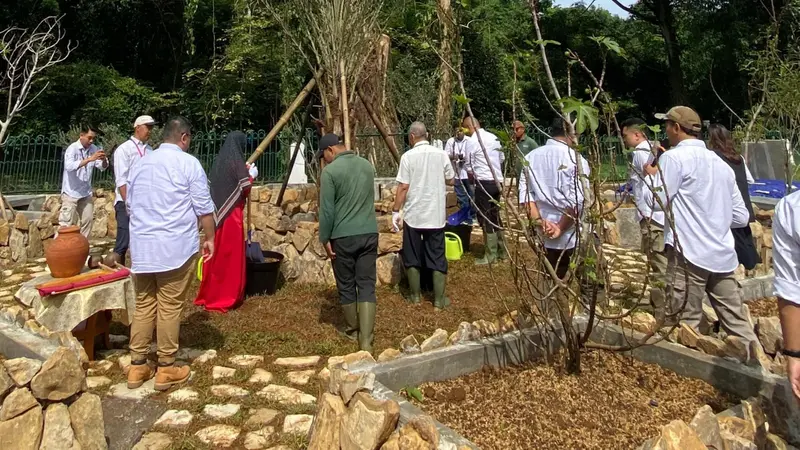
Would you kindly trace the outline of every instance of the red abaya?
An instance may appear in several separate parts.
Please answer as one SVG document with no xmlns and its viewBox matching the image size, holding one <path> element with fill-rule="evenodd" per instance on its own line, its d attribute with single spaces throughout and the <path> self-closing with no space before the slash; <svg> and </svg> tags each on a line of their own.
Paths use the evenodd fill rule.
<svg viewBox="0 0 800 450">
<path fill-rule="evenodd" d="M 205 310 L 225 313 L 230 309 L 237 307 L 243 299 L 246 279 L 245 264 L 245 248 L 243 215 L 245 200 L 244 195 L 216 230 L 214 242 L 215 247 L 214 256 L 203 265 L 203 275 L 200 288 L 194 303 L 199 306 L 204 306 Z"/>
</svg>

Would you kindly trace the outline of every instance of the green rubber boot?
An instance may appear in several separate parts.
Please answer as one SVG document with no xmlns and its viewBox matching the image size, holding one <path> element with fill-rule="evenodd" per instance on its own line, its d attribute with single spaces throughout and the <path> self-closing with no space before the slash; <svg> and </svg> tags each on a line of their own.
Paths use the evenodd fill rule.
<svg viewBox="0 0 800 450">
<path fill-rule="evenodd" d="M 504 236 L 504 232 L 498 230 L 496 234 L 497 234 L 497 242 L 498 240 L 497 249 L 497 260 L 501 261 L 505 261 L 508 257 L 507 249 L 506 249 Z"/>
<path fill-rule="evenodd" d="M 358 304 L 354 302 L 353 303 L 341 305 L 345 322 L 343 329 L 339 330 L 339 334 L 348 339 L 354 341 L 358 339 L 359 324 L 358 313 Z"/>
<path fill-rule="evenodd" d="M 434 310 L 439 311 L 450 305 L 450 300 L 445 296 L 446 286 L 446 274 L 438 271 L 433 271 L 432 275 L 433 281 L 433 286 L 435 298 L 434 303 Z"/>
<path fill-rule="evenodd" d="M 410 293 L 406 297 L 406 301 L 412 304 L 416 304 L 420 303 L 421 297 L 421 277 L 419 269 L 414 267 L 408 268 L 406 273 L 407 275 Z"/>
<path fill-rule="evenodd" d="M 358 321 L 359 325 L 358 340 L 360 350 L 372 353 L 373 349 L 375 316 L 376 314 L 376 303 L 370 302 L 360 302 L 358 305 Z"/>
<path fill-rule="evenodd" d="M 485 246 L 485 252 L 483 257 L 475 261 L 475 265 L 485 265 L 496 262 L 497 257 L 498 235 L 495 233 L 486 233 Z"/>
</svg>

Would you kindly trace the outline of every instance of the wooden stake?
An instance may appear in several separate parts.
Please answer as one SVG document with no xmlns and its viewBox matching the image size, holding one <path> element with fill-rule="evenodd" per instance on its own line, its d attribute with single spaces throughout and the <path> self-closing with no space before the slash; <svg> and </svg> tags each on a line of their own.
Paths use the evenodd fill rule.
<svg viewBox="0 0 800 450">
<path fill-rule="evenodd" d="M 345 71 L 345 64 L 342 59 L 340 63 L 341 97 L 341 107 L 343 116 L 344 142 L 346 150 L 351 150 L 349 118 L 349 111 L 347 89 Z"/>
<path fill-rule="evenodd" d="M 399 164 L 400 158 L 399 154 L 397 150 L 395 141 L 391 137 L 383 124 L 372 107 L 369 100 L 366 97 L 361 88 L 357 85 L 356 91 L 373 123 L 378 130 L 397 164 Z"/>
<path fill-rule="evenodd" d="M 250 164 L 254 163 L 267 148 L 286 124 L 291 116 L 310 93 L 316 85 L 316 78 L 312 78 L 293 101 L 269 133 L 259 145 L 246 162 Z"/>
<path fill-rule="evenodd" d="M 0 191 L 0 213 L 2 216 L 2 218 L 8 222 L 14 221 L 16 213 L 14 209 L 11 205 L 5 198 Z M 7 209 L 11 211 L 11 216 L 9 219 Z"/>
</svg>

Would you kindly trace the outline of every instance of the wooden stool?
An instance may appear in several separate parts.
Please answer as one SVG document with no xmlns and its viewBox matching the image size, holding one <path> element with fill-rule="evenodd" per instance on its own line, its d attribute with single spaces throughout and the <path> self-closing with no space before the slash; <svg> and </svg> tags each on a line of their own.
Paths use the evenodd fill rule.
<svg viewBox="0 0 800 450">
<path fill-rule="evenodd" d="M 87 319 L 85 329 L 72 332 L 73 336 L 80 341 L 83 341 L 83 347 L 90 361 L 95 360 L 95 338 L 102 335 L 104 345 L 106 349 L 110 349 L 109 327 L 112 315 L 110 311 L 100 311 Z"/>
</svg>

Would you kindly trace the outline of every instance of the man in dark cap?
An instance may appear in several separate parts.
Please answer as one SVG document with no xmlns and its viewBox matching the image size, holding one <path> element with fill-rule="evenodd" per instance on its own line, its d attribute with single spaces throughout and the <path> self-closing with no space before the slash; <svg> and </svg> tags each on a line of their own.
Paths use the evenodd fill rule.
<svg viewBox="0 0 800 450">
<path fill-rule="evenodd" d="M 374 168 L 369 162 L 346 148 L 336 134 L 327 134 L 320 139 L 317 159 L 324 159 L 327 164 L 321 175 L 319 219 L 319 231 L 320 239 L 332 261 L 335 276 L 345 320 L 344 335 L 350 339 L 358 340 L 360 349 L 372 352 L 373 336 L 376 306 L 375 284 L 378 241 L 378 231 L 374 205 Z"/>
</svg>

